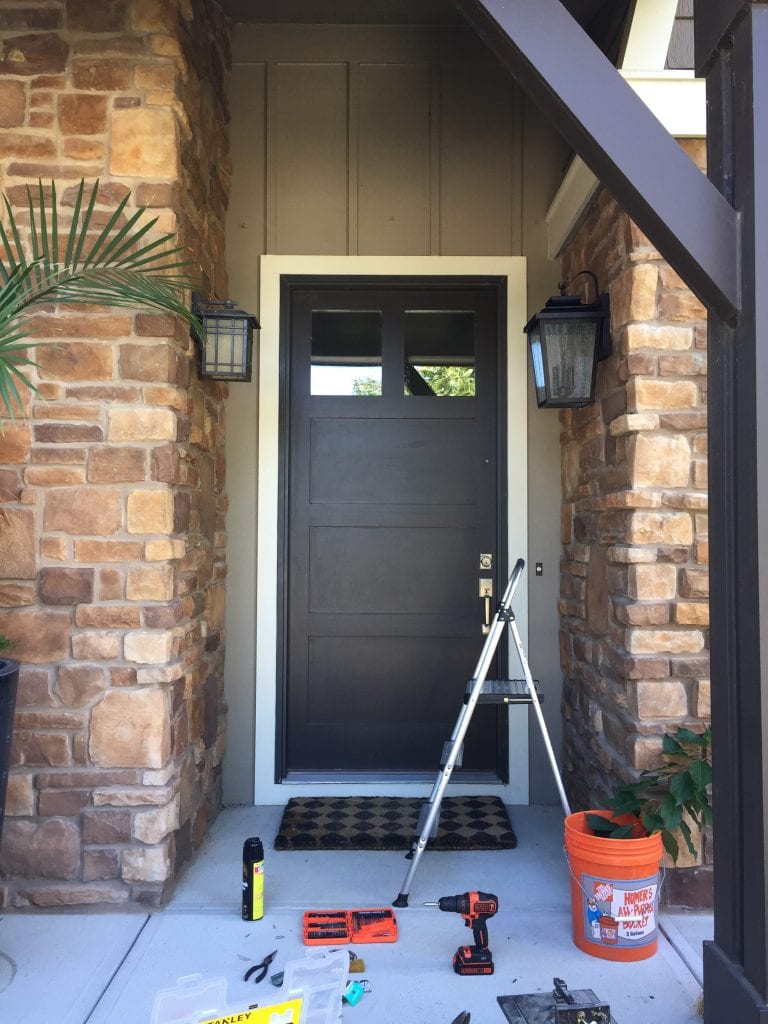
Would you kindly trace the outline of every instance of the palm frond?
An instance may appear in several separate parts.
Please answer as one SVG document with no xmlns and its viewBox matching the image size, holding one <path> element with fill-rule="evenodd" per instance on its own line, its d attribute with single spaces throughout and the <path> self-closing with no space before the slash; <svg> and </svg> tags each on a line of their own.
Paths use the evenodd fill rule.
<svg viewBox="0 0 768 1024">
<path fill-rule="evenodd" d="M 20 236 L 12 208 L 8 199 L 4 196 L 4 202 L 9 223 L 10 229 L 10 239 L 3 230 L 2 234 L 2 238 L 5 255 L 11 271 L 19 264 L 23 266 L 26 264 L 26 260 Z"/>
<path fill-rule="evenodd" d="M 138 271 L 118 268 L 95 268 L 73 273 L 60 268 L 53 268 L 48 276 L 34 284 L 34 302 L 54 301 L 71 304 L 106 305 L 118 307 L 146 307 L 176 314 L 195 328 L 197 322 L 184 301 L 184 288 L 188 286 L 186 279 L 179 275 L 170 276 L 146 275 Z"/>
<path fill-rule="evenodd" d="M 78 219 L 82 204 L 78 203 L 71 225 L 72 253 L 72 260 L 67 260 L 67 265 L 75 266 L 79 263 L 91 223 L 98 189 L 98 180 L 93 188 L 81 221 Z M 85 183 L 81 180 L 80 187 L 80 197 L 81 199 Z"/>
<path fill-rule="evenodd" d="M 18 263 L 8 276 L 4 284 L 0 289 L 0 317 L 8 318 L 18 316 L 29 303 L 29 298 L 34 286 L 30 281 L 38 266 L 33 263 L 21 268 Z"/>
<path fill-rule="evenodd" d="M 86 266 L 92 263 L 96 263 L 100 255 L 100 249 L 105 245 L 113 230 L 119 223 L 128 202 L 128 194 L 119 203 L 93 243 L 86 257 L 84 258 L 83 263 Z"/>
<path fill-rule="evenodd" d="M 59 246 L 58 223 L 58 207 L 55 183 L 52 181 L 51 188 L 52 193 L 51 204 L 51 224 L 52 250 L 52 262 L 57 265 L 59 261 Z"/>
<path fill-rule="evenodd" d="M 23 409 L 23 403 L 16 384 L 16 378 L 25 386 L 37 393 L 37 389 L 20 367 L 34 365 L 32 361 L 27 355 L 27 344 L 4 344 L 0 356 L 0 399 L 6 407 L 10 418 L 14 420 L 14 406 Z"/>
<path fill-rule="evenodd" d="M 27 189 L 28 241 L 25 247 L 22 228 L 8 199 L 4 196 L 5 224 L 0 224 L 0 401 L 13 416 L 12 404 L 19 401 L 15 380 L 34 387 L 19 366 L 34 365 L 24 354 L 28 343 L 23 320 L 32 307 L 48 301 L 156 310 L 180 316 L 199 337 L 202 328 L 199 321 L 189 310 L 184 293 L 194 287 L 188 273 L 190 267 L 170 232 L 151 237 L 158 217 L 148 217 L 145 206 L 129 212 L 129 194 L 118 203 L 99 230 L 94 225 L 99 185 L 97 180 L 88 192 L 84 181 L 80 181 L 74 200 L 62 258 L 59 230 L 65 213 L 60 209 L 55 183 L 48 200 L 41 180 L 36 190 Z"/>
</svg>

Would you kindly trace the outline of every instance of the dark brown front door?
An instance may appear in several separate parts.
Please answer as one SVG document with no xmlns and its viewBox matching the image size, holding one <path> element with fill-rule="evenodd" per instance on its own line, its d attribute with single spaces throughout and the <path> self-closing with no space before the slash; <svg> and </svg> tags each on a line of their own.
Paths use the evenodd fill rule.
<svg viewBox="0 0 768 1024">
<path fill-rule="evenodd" d="M 297 279 L 284 283 L 285 451 L 284 616 L 282 777 L 332 773 L 351 777 L 434 774 L 482 644 L 480 578 L 499 580 L 499 439 L 499 283 L 388 279 L 309 282 Z M 500 721 L 495 707 L 477 709 L 465 746 L 464 769 L 503 777 Z M 480 555 L 493 554 L 493 570 L 480 570 Z"/>
</svg>

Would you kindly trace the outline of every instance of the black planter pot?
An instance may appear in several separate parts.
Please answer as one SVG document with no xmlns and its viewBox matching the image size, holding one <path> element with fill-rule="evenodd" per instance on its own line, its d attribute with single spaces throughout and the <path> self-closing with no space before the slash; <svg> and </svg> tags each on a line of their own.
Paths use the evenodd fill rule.
<svg viewBox="0 0 768 1024">
<path fill-rule="evenodd" d="M 20 666 L 18 662 L 0 657 L 0 844 L 2 840 L 2 831 L 13 729 L 17 687 Z"/>
</svg>

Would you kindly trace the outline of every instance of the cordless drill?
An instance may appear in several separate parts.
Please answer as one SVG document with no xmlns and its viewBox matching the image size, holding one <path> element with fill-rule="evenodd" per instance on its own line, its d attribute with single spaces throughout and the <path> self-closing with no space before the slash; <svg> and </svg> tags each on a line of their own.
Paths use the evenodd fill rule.
<svg viewBox="0 0 768 1024">
<path fill-rule="evenodd" d="M 439 898 L 437 902 L 429 902 L 424 905 L 436 906 L 442 911 L 458 913 L 464 918 L 466 926 L 472 928 L 475 945 L 466 945 L 459 947 L 453 958 L 453 968 L 458 975 L 490 975 L 495 971 L 491 952 L 488 946 L 488 938 L 487 921 L 498 911 L 498 898 L 493 894 L 477 891 L 471 891 L 460 895 Z"/>
</svg>

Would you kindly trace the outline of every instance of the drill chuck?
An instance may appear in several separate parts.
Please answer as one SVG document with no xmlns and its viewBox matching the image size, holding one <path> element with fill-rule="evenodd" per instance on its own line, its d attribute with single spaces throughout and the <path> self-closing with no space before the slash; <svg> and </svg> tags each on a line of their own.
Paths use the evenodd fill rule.
<svg viewBox="0 0 768 1024">
<path fill-rule="evenodd" d="M 477 892 L 447 897 L 438 898 L 437 905 L 441 911 L 457 913 L 463 915 L 469 915 L 471 919 L 480 916 L 492 917 L 498 910 L 498 901 L 495 895 L 481 892 Z"/>
</svg>

